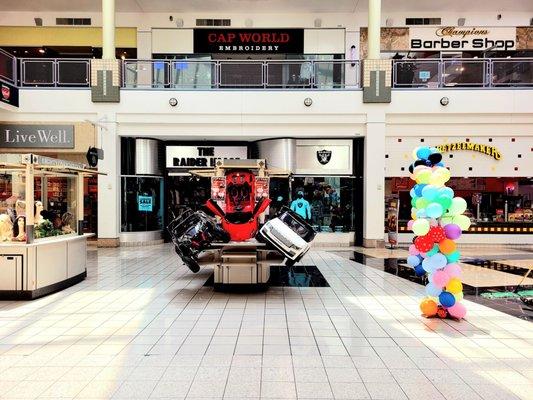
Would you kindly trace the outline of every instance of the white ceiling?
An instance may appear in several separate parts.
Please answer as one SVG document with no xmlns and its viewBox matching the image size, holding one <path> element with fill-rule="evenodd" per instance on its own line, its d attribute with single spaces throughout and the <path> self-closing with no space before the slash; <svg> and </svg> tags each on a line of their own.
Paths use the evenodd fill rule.
<svg viewBox="0 0 533 400">
<path fill-rule="evenodd" d="M 135 12 L 139 13 L 162 12 L 222 12 L 253 13 L 278 13 L 282 12 L 301 13 L 346 13 L 363 12 L 367 10 L 368 0 L 116 0 L 116 12 Z M 444 0 L 440 1 L 430 0 L 382 0 L 382 12 L 400 12 L 405 11 L 422 12 L 466 11 L 533 12 L 533 0 Z M 1 0 L 0 5 L 0 11 L 48 11 L 97 12 L 101 10 L 101 1 L 95 0 L 21 0 L 13 1 Z"/>
</svg>

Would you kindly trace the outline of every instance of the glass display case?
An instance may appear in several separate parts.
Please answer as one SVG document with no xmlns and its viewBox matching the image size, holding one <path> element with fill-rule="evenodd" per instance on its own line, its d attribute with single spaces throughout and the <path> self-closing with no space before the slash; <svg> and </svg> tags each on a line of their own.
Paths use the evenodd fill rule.
<svg viewBox="0 0 533 400">
<path fill-rule="evenodd" d="M 82 234 L 84 214 L 84 178 L 98 173 L 88 169 L 82 164 L 31 154 L 0 154 L 0 299 L 31 299 L 45 295 L 75 284 L 86 277 L 86 239 L 93 234 Z"/>
</svg>

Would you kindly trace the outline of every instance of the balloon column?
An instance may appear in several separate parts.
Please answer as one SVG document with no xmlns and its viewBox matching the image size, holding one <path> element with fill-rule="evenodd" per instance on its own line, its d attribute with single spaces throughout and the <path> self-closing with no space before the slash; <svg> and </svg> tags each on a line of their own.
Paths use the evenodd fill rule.
<svg viewBox="0 0 533 400">
<path fill-rule="evenodd" d="M 461 320 L 466 314 L 466 308 L 461 302 L 463 296 L 461 278 L 461 269 L 457 262 L 461 256 L 456 247 L 455 240 L 459 238 L 463 230 L 467 230 L 470 225 L 470 219 L 463 214 L 467 206 L 466 201 L 460 197 L 454 197 L 454 191 L 444 185 L 450 178 L 450 173 L 442 162 L 442 156 L 436 148 L 418 147 L 413 152 L 414 162 L 409 168 L 412 178 L 416 183 L 410 192 L 411 196 L 412 214 L 408 226 L 416 235 L 413 243 L 409 248 L 409 254 L 407 262 L 414 270 L 417 276 L 428 274 L 427 295 L 420 304 L 420 308 L 423 314 L 428 317 L 437 316 L 443 318 L 450 316 Z"/>
</svg>

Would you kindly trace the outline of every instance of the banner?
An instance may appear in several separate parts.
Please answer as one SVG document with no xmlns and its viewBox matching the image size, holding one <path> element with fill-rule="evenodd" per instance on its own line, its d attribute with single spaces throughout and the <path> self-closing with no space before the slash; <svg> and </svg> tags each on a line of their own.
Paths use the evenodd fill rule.
<svg viewBox="0 0 533 400">
<path fill-rule="evenodd" d="M 208 54 L 219 53 L 263 53 L 304 54 L 304 29 L 267 29 L 253 28 L 247 29 L 201 28 L 199 29 L 194 29 L 194 53 L 204 53 Z"/>
<path fill-rule="evenodd" d="M 441 51 L 466 51 L 470 50 L 483 51 L 488 49 L 508 51 L 507 50 L 516 50 L 516 27 L 480 27 L 447 26 L 443 27 L 409 27 L 409 46 L 410 50 L 417 50 L 424 51 L 428 50 Z"/>
<path fill-rule="evenodd" d="M 75 147 L 74 138 L 74 125 L 24 124 L 0 123 L 0 147 L 21 148 L 60 148 L 71 149 Z"/>
</svg>

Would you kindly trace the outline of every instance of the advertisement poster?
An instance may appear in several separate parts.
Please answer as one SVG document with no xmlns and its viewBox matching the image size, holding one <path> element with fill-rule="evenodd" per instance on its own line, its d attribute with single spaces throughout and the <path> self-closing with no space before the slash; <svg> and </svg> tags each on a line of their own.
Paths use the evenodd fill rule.
<svg viewBox="0 0 533 400">
<path fill-rule="evenodd" d="M 399 203 L 399 199 L 398 195 L 392 195 L 386 197 L 385 203 L 386 207 L 386 227 L 388 242 L 391 248 L 397 247 L 398 241 L 398 219 Z"/>
<path fill-rule="evenodd" d="M 145 196 L 139 195 L 138 198 L 138 210 L 141 211 L 148 212 L 152 212 L 153 210 L 153 200 L 152 196 Z"/>
<path fill-rule="evenodd" d="M 264 197 L 268 198 L 269 196 L 269 178 L 261 178 L 257 177 L 255 183 L 255 200 L 256 202 L 260 200 L 260 199 Z"/>
<path fill-rule="evenodd" d="M 226 185 L 226 177 L 211 177 L 211 199 L 217 203 L 224 211 L 225 209 Z"/>
</svg>

